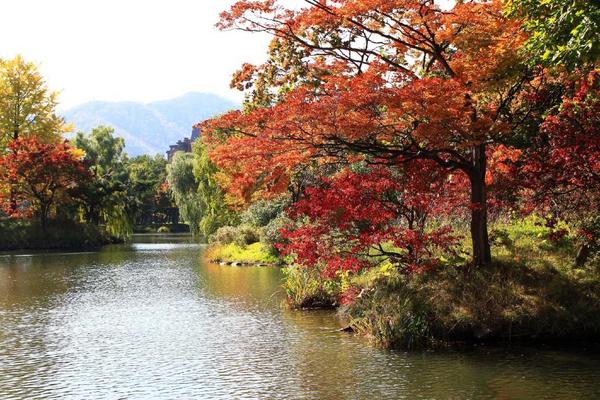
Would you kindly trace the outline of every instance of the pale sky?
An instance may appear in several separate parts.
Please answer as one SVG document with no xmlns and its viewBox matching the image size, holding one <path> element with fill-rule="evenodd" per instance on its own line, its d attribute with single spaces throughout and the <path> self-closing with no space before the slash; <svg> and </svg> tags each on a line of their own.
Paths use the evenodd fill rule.
<svg viewBox="0 0 600 400">
<path fill-rule="evenodd" d="M 146 102 L 175 97 L 191 91 L 211 92 L 238 101 L 242 99 L 241 93 L 228 88 L 231 75 L 244 62 L 258 63 L 266 59 L 268 36 L 241 32 L 220 32 L 214 27 L 220 11 L 225 10 L 232 0 L 0 0 L 0 12 L 3 17 L 0 26 L 0 58 L 12 58 L 19 52 L 27 60 L 37 63 L 51 90 L 60 91 L 60 109 L 93 100 L 129 100 Z"/>
<path fill-rule="evenodd" d="M 260 63 L 265 59 L 269 39 L 267 35 L 233 31 L 221 32 L 214 27 L 220 12 L 226 9 L 235 0 L 0 0 L 0 58 L 11 58 L 20 52 L 26 60 L 37 63 L 51 90 L 60 91 L 60 110 L 92 100 L 129 100 L 147 102 L 175 97 L 191 91 L 211 92 L 240 102 L 243 94 L 229 88 L 230 77 L 243 62 Z M 453 0 L 439 0 L 447 7 Z M 286 0 L 287 4 L 298 4 L 296 0 Z"/>
</svg>

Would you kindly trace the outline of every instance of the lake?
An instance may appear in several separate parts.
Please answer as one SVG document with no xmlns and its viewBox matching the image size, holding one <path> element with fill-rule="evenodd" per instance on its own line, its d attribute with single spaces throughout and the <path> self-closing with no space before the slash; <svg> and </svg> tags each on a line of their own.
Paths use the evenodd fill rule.
<svg viewBox="0 0 600 400">
<path fill-rule="evenodd" d="M 418 352 L 390 352 L 372 347 L 362 338 L 338 331 L 340 323 L 332 311 L 296 312 L 282 308 L 281 271 L 275 268 L 225 267 L 205 263 L 202 258 L 203 246 L 195 244 L 186 236 L 137 235 L 133 244 L 106 247 L 100 252 L 78 253 L 26 253 L 0 254 L 0 399 L 392 399 L 600 399 L 600 356 L 582 351 L 555 351 L 525 348 L 477 348 L 466 351 Z"/>
</svg>

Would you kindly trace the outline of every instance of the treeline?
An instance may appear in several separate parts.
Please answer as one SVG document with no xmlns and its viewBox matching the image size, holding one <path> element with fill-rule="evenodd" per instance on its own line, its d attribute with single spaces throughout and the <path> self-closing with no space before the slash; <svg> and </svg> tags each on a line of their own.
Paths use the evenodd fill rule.
<svg viewBox="0 0 600 400">
<path fill-rule="evenodd" d="M 269 199 L 260 199 L 245 207 L 223 189 L 223 182 L 230 178 L 219 170 L 211 160 L 205 144 L 199 140 L 192 145 L 192 153 L 177 152 L 167 167 L 167 182 L 174 201 L 178 208 L 182 219 L 189 226 L 190 230 L 199 240 L 207 241 L 212 244 L 207 256 L 213 261 L 236 262 L 250 264 L 281 264 L 285 261 L 277 246 L 283 240 L 281 231 L 290 220 L 286 213 L 291 201 L 284 195 Z"/>
<path fill-rule="evenodd" d="M 600 217 L 600 74 L 598 70 L 600 9 L 595 2 L 529 1 L 457 2 L 446 11 L 433 1 L 367 1 L 307 2 L 305 8 L 290 10 L 278 2 L 241 0 L 221 16 L 220 27 L 272 33 L 267 62 L 259 66 L 244 64 L 231 84 L 247 93 L 245 108 L 202 123 L 203 141 L 187 170 L 193 170 L 205 151 L 218 170 L 210 170 L 223 191 L 216 198 L 241 214 L 222 223 L 246 222 L 213 234 L 222 251 L 212 254 L 243 256 L 243 250 L 269 232 L 271 220 L 281 222 L 267 249 L 297 266 L 288 271 L 287 287 L 291 302 L 299 306 L 344 304 L 353 327 L 387 345 L 407 345 L 461 337 L 481 338 L 592 337 L 600 333 L 599 306 Z M 251 222 L 248 216 L 265 205 L 275 210 L 267 221 Z M 210 200 L 201 200 L 189 215 L 208 211 Z"/>
<path fill-rule="evenodd" d="M 99 245 L 129 238 L 136 224 L 171 224 L 179 222 L 179 216 L 166 183 L 166 160 L 160 156 L 143 156 L 129 158 L 124 151 L 125 144 L 122 138 L 115 137 L 112 128 L 99 126 L 88 133 L 77 133 L 73 139 L 65 141 L 65 134 L 73 129 L 56 113 L 56 93 L 49 91 L 36 66 L 18 57 L 0 62 L 0 248 L 74 248 Z"/>
</svg>

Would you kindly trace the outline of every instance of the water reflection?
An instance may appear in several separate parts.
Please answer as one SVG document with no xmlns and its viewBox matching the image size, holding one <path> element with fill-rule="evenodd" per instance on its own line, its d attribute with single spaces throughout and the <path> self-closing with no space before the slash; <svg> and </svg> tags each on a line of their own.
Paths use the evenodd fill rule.
<svg viewBox="0 0 600 400">
<path fill-rule="evenodd" d="M 454 352 L 416 353 L 385 352 L 369 347 L 360 339 L 337 331 L 338 323 L 334 314 L 327 312 L 303 313 L 283 310 L 279 305 L 283 296 L 279 287 L 281 271 L 271 268 L 224 267 L 203 264 L 201 255 L 203 248 L 184 236 L 142 236 L 132 245 L 109 247 L 98 253 L 62 254 L 0 255 L 0 399 L 190 398 L 347 399 L 377 398 L 414 399 L 512 399 L 535 398 L 559 399 L 600 398 L 600 382 L 595 378 L 600 371 L 600 358 L 591 355 L 529 350 L 484 350 L 461 353 Z"/>
</svg>

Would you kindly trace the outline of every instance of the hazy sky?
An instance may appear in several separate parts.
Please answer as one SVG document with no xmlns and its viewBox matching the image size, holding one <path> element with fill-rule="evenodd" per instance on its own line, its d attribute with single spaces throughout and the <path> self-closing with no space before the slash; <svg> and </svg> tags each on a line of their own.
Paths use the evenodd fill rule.
<svg viewBox="0 0 600 400">
<path fill-rule="evenodd" d="M 146 102 L 174 97 L 192 91 L 212 92 L 236 100 L 242 100 L 242 93 L 229 89 L 230 76 L 244 62 L 259 63 L 265 59 L 269 36 L 242 32 L 220 32 L 214 27 L 220 13 L 235 0 L 0 0 L 0 12 L 3 17 L 0 26 L 0 58 L 13 58 L 18 52 L 28 60 L 38 64 L 51 89 L 60 92 L 60 108 L 66 108 L 91 100 L 130 100 Z M 284 0 L 288 5 L 304 4 L 298 0 Z M 453 0 L 439 0 L 446 7 Z"/>
<path fill-rule="evenodd" d="M 229 81 L 232 73 L 245 61 L 259 62 L 266 58 L 267 36 L 238 32 L 221 32 L 214 28 L 218 15 L 233 0 L 0 0 L 0 11 L 3 16 L 0 26 L 0 58 L 11 58 L 19 52 L 28 60 L 38 64 L 51 89 L 60 91 L 61 109 L 92 100 L 123 100 L 150 101 L 178 96 L 190 91 L 207 91 L 238 100 L 242 99 L 239 92 L 229 89 Z"/>
</svg>

